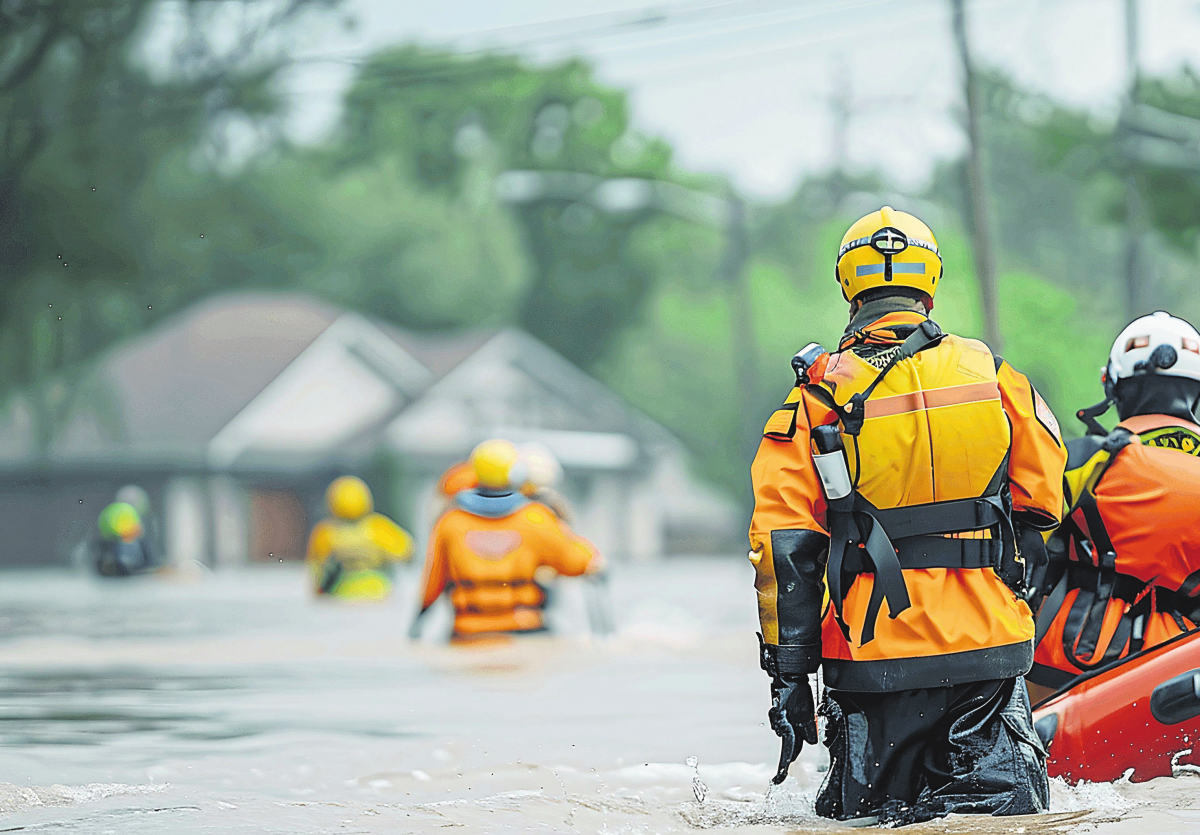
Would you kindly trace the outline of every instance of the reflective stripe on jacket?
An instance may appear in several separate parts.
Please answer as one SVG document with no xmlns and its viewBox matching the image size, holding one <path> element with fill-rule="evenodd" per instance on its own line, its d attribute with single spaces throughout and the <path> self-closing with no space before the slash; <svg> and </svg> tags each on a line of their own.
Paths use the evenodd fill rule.
<svg viewBox="0 0 1200 835">
<path fill-rule="evenodd" d="M 795 620 L 822 617 L 822 662 L 831 688 L 885 692 L 1023 675 L 1032 663 L 1033 620 L 1027 605 L 998 577 L 1011 514 L 1036 527 L 1057 525 L 1062 506 L 1062 476 L 1066 455 L 1052 414 L 1024 377 L 991 354 L 982 342 L 945 334 L 939 343 L 895 364 L 864 401 L 859 435 L 846 437 L 848 466 L 857 488 L 849 518 L 831 514 L 810 451 L 810 428 L 838 421 L 827 396 L 809 386 L 797 388 L 769 422 L 752 469 L 756 500 L 750 535 L 764 642 L 777 645 Z M 839 596 L 824 612 L 780 610 L 777 557 L 772 551 L 773 532 L 816 531 L 827 534 L 847 518 L 854 520 L 848 538 L 869 540 L 869 530 L 879 526 L 889 536 L 908 606 L 902 610 L 886 595 L 873 601 L 883 570 L 866 555 L 870 547 L 844 549 Z M 872 384 L 894 350 L 926 317 L 905 312 L 887 315 L 850 336 L 831 358 L 821 385 L 839 406 Z M 830 549 L 829 580 L 833 580 L 839 548 Z"/>
</svg>

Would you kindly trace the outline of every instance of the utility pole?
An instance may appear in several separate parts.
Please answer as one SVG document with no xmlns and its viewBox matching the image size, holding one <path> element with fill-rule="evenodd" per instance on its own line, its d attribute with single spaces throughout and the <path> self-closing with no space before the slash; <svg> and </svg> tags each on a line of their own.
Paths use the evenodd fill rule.
<svg viewBox="0 0 1200 835">
<path fill-rule="evenodd" d="M 1146 211 L 1137 180 L 1136 162 L 1130 158 L 1124 180 L 1126 221 L 1126 305 L 1128 317 L 1132 319 L 1144 312 L 1149 297 L 1147 267 L 1143 243 L 1146 226 Z M 1121 129 L 1125 139 L 1130 138 L 1131 113 L 1136 104 L 1139 75 L 1139 33 L 1137 0 L 1124 0 L 1126 48 L 1126 88 L 1122 109 Z"/>
<path fill-rule="evenodd" d="M 831 105 L 833 153 L 833 161 L 834 165 L 832 202 L 835 209 L 840 207 L 847 190 L 848 150 L 851 120 L 853 115 L 852 103 L 853 91 L 850 70 L 844 55 L 839 55 L 833 65 L 834 88 Z"/>
<path fill-rule="evenodd" d="M 968 146 L 966 178 L 966 191 L 972 219 L 975 264 L 979 284 L 985 339 L 993 352 L 1002 351 L 1002 336 L 999 323 L 997 275 L 987 205 L 981 146 L 979 93 L 969 46 L 965 0 L 951 0 L 954 32 L 958 48 L 966 98 Z"/>
</svg>

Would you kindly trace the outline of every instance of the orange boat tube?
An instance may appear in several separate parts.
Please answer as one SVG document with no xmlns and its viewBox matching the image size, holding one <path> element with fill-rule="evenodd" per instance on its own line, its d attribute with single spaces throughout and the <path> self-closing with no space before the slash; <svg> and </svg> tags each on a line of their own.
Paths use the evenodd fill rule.
<svg viewBox="0 0 1200 835">
<path fill-rule="evenodd" d="M 1070 781 L 1106 782 L 1119 779 L 1132 769 L 1131 781 L 1139 782 L 1162 776 L 1171 776 L 1175 765 L 1200 765 L 1200 646 L 1200 632 L 1190 632 L 1105 668 L 1077 678 L 1058 693 L 1034 707 L 1035 728 L 1049 752 L 1048 767 L 1050 776 L 1061 776 Z"/>
</svg>

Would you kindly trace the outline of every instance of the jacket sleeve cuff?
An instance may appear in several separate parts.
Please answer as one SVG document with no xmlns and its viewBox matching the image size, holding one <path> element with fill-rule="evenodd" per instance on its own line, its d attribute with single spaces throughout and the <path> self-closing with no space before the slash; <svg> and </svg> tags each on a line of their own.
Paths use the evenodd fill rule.
<svg viewBox="0 0 1200 835">
<path fill-rule="evenodd" d="M 765 642 L 761 634 L 759 634 L 760 654 L 760 667 L 772 677 L 796 677 L 815 673 L 819 668 L 821 661 L 821 646 L 817 644 L 772 645 Z"/>
</svg>

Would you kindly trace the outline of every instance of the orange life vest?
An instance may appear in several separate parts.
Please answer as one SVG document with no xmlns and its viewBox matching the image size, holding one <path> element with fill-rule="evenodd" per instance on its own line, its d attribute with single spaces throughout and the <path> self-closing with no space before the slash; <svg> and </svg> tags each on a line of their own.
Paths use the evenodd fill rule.
<svg viewBox="0 0 1200 835">
<path fill-rule="evenodd" d="M 1164 415 L 1139 415 L 1122 422 L 1105 440 L 1092 436 L 1071 442 L 1071 459 L 1065 479 L 1068 490 L 1068 516 L 1059 534 L 1065 546 L 1065 559 L 1052 566 L 1044 585 L 1049 587 L 1038 611 L 1035 665 L 1029 680 L 1047 687 L 1063 687 L 1070 679 L 1195 629 L 1200 621 L 1200 450 L 1200 426 Z"/>
<path fill-rule="evenodd" d="M 599 566 L 598 555 L 591 543 L 570 531 L 549 508 L 515 493 L 499 497 L 480 496 L 477 491 L 465 491 L 438 521 L 432 533 L 424 574 L 422 609 L 430 607 L 448 587 L 455 612 L 454 634 L 461 636 L 500 632 L 534 631 L 543 628 L 544 592 L 535 580 L 540 567 L 561 575 L 576 576 Z"/>
</svg>

